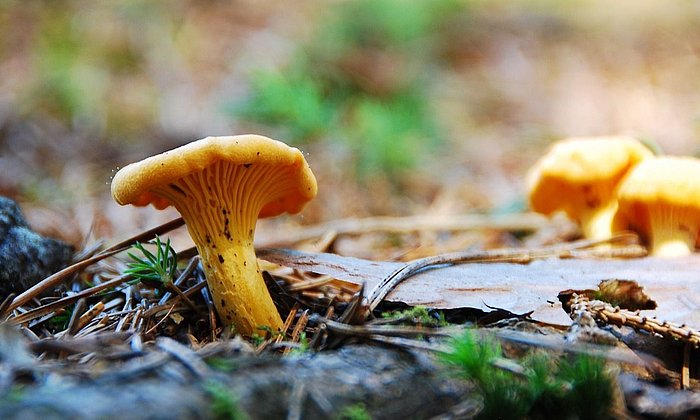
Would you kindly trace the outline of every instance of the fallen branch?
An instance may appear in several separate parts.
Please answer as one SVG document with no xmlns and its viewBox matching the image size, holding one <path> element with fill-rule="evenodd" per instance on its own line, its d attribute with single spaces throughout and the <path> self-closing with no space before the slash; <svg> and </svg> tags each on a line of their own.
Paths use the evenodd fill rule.
<svg viewBox="0 0 700 420">
<path fill-rule="evenodd" d="M 583 311 L 590 313 L 597 322 L 619 326 L 628 326 L 638 331 L 641 330 L 664 337 L 680 341 L 691 345 L 696 348 L 700 347 L 700 331 L 689 327 L 640 315 L 639 312 L 630 311 L 613 306 L 605 302 L 598 300 L 590 300 L 584 295 L 578 294 L 574 294 L 570 312 L 572 317 Z"/>
<path fill-rule="evenodd" d="M 532 213 L 493 216 L 475 214 L 465 215 L 429 216 L 423 215 L 403 217 L 375 217 L 342 219 L 304 228 L 290 230 L 286 233 L 276 232 L 274 238 L 264 243 L 265 247 L 280 247 L 289 246 L 297 243 L 322 237 L 329 232 L 333 232 L 337 235 L 357 235 L 375 232 L 408 233 L 426 231 L 462 231 L 484 229 L 492 229 L 504 231 L 519 231 L 530 232 L 539 230 L 548 224 L 548 220 L 544 216 Z"/>
</svg>

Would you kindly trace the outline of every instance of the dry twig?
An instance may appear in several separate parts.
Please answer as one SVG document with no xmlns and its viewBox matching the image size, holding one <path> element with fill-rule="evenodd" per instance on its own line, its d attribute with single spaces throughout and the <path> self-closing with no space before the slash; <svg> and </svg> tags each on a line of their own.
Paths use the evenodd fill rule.
<svg viewBox="0 0 700 420">
<path fill-rule="evenodd" d="M 640 257 L 646 255 L 646 250 L 638 245 L 638 238 L 632 233 L 622 233 L 605 240 L 583 240 L 554 246 L 531 250 L 527 249 L 499 249 L 491 251 L 463 252 L 458 252 L 433 256 L 411 261 L 395 271 L 378 283 L 368 295 L 367 301 L 370 311 L 374 310 L 379 304 L 398 284 L 425 268 L 442 265 L 450 265 L 464 263 L 489 263 L 504 262 L 526 264 L 536 259 L 553 257 L 564 258 L 569 258 L 582 255 L 581 251 L 601 245 L 624 245 L 628 250 L 626 257 Z M 593 250 L 597 257 L 600 250 Z"/>
<path fill-rule="evenodd" d="M 43 280 L 13 299 L 13 300 L 7 311 L 11 311 L 26 303 L 32 299 L 40 295 L 49 289 L 64 282 L 83 269 L 99 261 L 114 255 L 127 249 L 133 245 L 137 241 L 141 242 L 153 239 L 155 236 L 172 230 L 183 225 L 184 221 L 180 218 L 174 220 L 144 232 L 118 243 L 91 257 L 78 262 L 57 272 Z"/>
<path fill-rule="evenodd" d="M 358 235 L 373 232 L 407 233 L 425 231 L 460 231 L 480 229 L 494 229 L 506 231 L 535 231 L 547 225 L 547 219 L 539 214 L 531 213 L 524 214 L 504 215 L 499 216 L 474 214 L 432 217 L 423 215 L 404 217 L 380 217 L 341 219 L 318 225 L 291 231 L 285 234 L 276 233 L 274 240 L 267 241 L 265 246 L 286 246 L 309 240 L 323 237 L 330 232 L 333 238 L 340 235 Z"/>
</svg>

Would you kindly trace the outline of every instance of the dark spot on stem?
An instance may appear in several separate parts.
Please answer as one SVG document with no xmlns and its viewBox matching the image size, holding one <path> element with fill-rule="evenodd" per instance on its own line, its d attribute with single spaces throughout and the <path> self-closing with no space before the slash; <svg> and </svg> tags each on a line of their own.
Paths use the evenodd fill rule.
<svg viewBox="0 0 700 420">
<path fill-rule="evenodd" d="M 232 240 L 232 236 L 230 232 L 229 227 L 230 221 L 228 217 L 226 217 L 224 221 L 224 228 L 223 233 L 226 238 L 230 241 Z"/>
<path fill-rule="evenodd" d="M 226 306 L 226 303 L 224 299 L 221 299 L 221 306 L 222 308 Z"/>
<path fill-rule="evenodd" d="M 222 255 L 220 254 L 218 254 L 218 259 L 220 263 L 224 263 L 224 259 Z"/>
<path fill-rule="evenodd" d="M 252 166 L 252 163 L 245 163 L 247 164 L 243 164 L 244 168 L 248 169 L 249 168 Z"/>
</svg>

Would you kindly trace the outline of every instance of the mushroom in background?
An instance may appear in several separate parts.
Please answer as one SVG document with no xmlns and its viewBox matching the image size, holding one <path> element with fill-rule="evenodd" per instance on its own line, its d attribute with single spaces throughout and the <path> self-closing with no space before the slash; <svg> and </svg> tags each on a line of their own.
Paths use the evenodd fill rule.
<svg viewBox="0 0 700 420">
<path fill-rule="evenodd" d="M 129 165 L 117 172 L 112 181 L 112 196 L 118 204 L 144 206 L 150 204 L 159 209 L 172 205 L 180 212 L 201 257 L 207 280 L 219 316 L 224 324 L 234 326 L 237 333 L 249 336 L 265 325 L 275 331 L 282 327 L 282 321 L 262 278 L 253 246 L 253 239 L 257 218 L 276 216 L 284 212 L 297 213 L 317 194 L 317 181 L 300 151 L 281 142 L 257 135 L 208 137 Z"/>
<path fill-rule="evenodd" d="M 642 239 L 650 248 L 650 254 L 658 256 L 681 256 L 690 254 L 694 251 L 700 228 L 700 159 L 686 157 L 661 157 L 644 161 L 636 166 L 621 183 L 618 192 L 619 208 L 613 220 L 613 230 L 632 230 L 638 233 Z"/>
<path fill-rule="evenodd" d="M 639 141 L 630 137 L 616 136 L 611 137 L 571 138 L 555 143 L 544 157 L 540 159 L 528 173 L 527 180 L 531 210 L 548 215 L 562 211 L 579 224 L 585 237 L 593 239 L 604 239 L 612 235 L 612 219 L 617 207 L 615 195 L 618 184 L 628 171 L 641 161 L 653 157 L 653 153 Z"/>
</svg>

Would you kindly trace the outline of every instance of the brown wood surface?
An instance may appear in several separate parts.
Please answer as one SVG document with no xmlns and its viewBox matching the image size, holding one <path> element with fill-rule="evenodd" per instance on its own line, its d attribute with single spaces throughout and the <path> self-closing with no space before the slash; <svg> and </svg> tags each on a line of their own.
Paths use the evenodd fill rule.
<svg viewBox="0 0 700 420">
<path fill-rule="evenodd" d="M 473 263 L 427 269 L 404 281 L 386 297 L 388 301 L 439 308 L 471 307 L 488 311 L 495 307 L 518 313 L 533 311 L 532 317 L 537 320 L 567 325 L 571 322 L 557 300 L 558 292 L 570 289 L 596 289 L 600 281 L 610 279 L 635 280 L 658 305 L 657 309 L 641 313 L 696 328 L 700 328 L 700 254 L 687 257 L 671 258 L 603 259 L 551 259 L 534 261 L 528 264 L 494 263 Z M 260 258 L 277 264 L 333 276 L 339 279 L 358 284 L 365 283 L 366 292 L 404 263 L 380 262 L 322 253 L 309 253 L 278 249 L 262 249 L 257 253 Z"/>
</svg>

